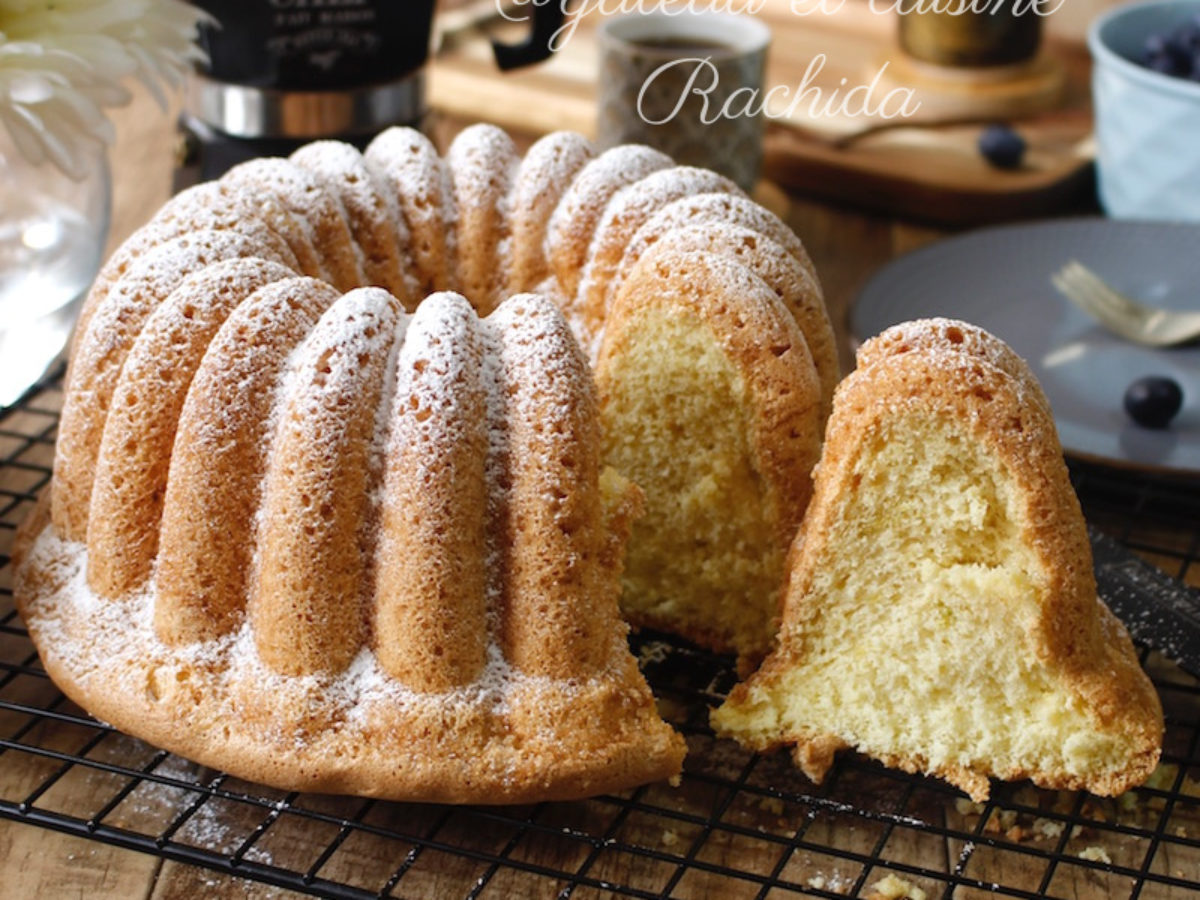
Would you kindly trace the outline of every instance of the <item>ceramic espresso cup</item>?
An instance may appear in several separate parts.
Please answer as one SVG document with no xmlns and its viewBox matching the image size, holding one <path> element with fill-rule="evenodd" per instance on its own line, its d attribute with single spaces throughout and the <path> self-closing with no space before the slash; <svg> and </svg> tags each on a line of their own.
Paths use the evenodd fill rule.
<svg viewBox="0 0 1200 900">
<path fill-rule="evenodd" d="M 704 167 L 722 173 L 748 191 L 756 184 L 762 166 L 764 119 L 762 111 L 763 81 L 770 31 L 764 24 L 746 15 L 660 12 L 607 19 L 599 28 L 600 63 L 597 138 L 602 148 L 624 143 L 643 143 L 661 150 L 682 164 Z"/>
</svg>

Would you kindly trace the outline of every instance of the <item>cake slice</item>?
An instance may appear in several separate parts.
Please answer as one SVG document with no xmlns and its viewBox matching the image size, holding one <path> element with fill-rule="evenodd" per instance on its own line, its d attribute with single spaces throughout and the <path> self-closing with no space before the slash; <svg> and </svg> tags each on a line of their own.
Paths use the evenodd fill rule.
<svg viewBox="0 0 1200 900">
<path fill-rule="evenodd" d="M 859 352 L 859 367 L 838 389 L 810 506 L 792 550 L 790 578 L 778 647 L 751 678 L 738 686 L 711 718 L 716 731 L 758 751 L 789 743 L 804 773 L 820 782 L 838 749 L 851 748 L 893 767 L 940 776 L 980 801 L 989 795 L 989 777 L 1032 780 L 1040 786 L 1115 795 L 1146 779 L 1160 756 L 1163 725 L 1160 701 L 1139 665 L 1127 632 L 1097 597 L 1084 519 L 1070 484 L 1049 409 L 1029 369 L 1007 346 L 978 328 L 944 319 L 906 323 L 866 343 Z"/>
<path fill-rule="evenodd" d="M 637 483 L 646 495 L 645 515 L 635 524 L 623 579 L 622 610 L 632 623 L 675 632 L 717 651 L 738 653 L 743 670 L 751 670 L 768 652 L 778 623 L 787 551 L 811 494 L 811 471 L 820 449 L 820 384 L 802 332 L 773 290 L 748 267 L 727 256 L 701 251 L 675 251 L 664 247 L 649 251 L 626 280 L 609 316 L 596 371 L 601 404 L 605 463 Z"/>
</svg>

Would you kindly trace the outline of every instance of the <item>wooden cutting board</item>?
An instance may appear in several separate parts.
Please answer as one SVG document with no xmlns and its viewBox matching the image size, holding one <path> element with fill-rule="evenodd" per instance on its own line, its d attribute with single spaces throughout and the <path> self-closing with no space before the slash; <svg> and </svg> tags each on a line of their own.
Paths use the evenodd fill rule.
<svg viewBox="0 0 1200 900">
<path fill-rule="evenodd" d="M 1008 117 L 1029 144 L 1023 168 L 1010 172 L 993 168 L 979 154 L 975 144 L 988 112 L 974 113 L 969 94 L 955 93 L 951 107 L 937 102 L 938 92 L 923 94 L 922 109 L 915 115 L 888 120 L 863 114 L 813 116 L 808 102 L 786 113 L 782 100 L 772 104 L 766 143 L 765 176 L 788 189 L 881 212 L 954 227 L 1042 215 L 1088 203 L 1092 196 L 1092 124 L 1089 89 L 1090 61 L 1083 45 L 1058 39 L 1046 40 L 1038 69 L 1057 72 L 1060 98 L 1045 110 Z M 434 107 L 464 118 L 491 121 L 511 129 L 538 133 L 563 128 L 589 133 L 594 131 L 597 55 L 594 33 L 601 14 L 585 14 L 565 46 L 547 63 L 501 76 L 493 65 L 487 37 L 521 33 L 495 16 L 472 27 L 466 17 L 446 33 L 430 72 L 430 98 Z M 825 55 L 819 73 L 806 83 L 823 91 L 823 102 L 856 85 L 866 85 L 888 64 L 874 96 L 878 101 L 890 87 L 921 85 L 897 47 L 895 16 L 873 12 L 864 0 L 847 0 L 835 14 L 796 15 L 787 0 L 767 0 L 757 16 L 772 28 L 773 40 L 768 67 L 767 85 L 800 88 L 815 57 Z M 481 18 L 495 8 L 490 0 L 476 8 Z"/>
</svg>

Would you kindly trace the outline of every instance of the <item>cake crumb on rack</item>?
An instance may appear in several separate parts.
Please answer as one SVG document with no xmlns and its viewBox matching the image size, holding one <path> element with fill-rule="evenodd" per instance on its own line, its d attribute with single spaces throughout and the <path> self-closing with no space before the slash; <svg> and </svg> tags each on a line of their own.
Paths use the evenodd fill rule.
<svg viewBox="0 0 1200 900">
<path fill-rule="evenodd" d="M 1092 845 L 1077 853 L 1078 858 L 1082 859 L 1111 865 L 1112 861 L 1104 847 Z"/>
<path fill-rule="evenodd" d="M 924 890 L 893 874 L 888 875 L 871 885 L 872 894 L 868 895 L 868 900 L 927 900 L 927 895 Z"/>
<path fill-rule="evenodd" d="M 1042 817 L 1040 817 L 1034 820 L 1033 829 L 1039 836 L 1052 839 L 1060 837 L 1065 827 L 1065 823 Z"/>
</svg>

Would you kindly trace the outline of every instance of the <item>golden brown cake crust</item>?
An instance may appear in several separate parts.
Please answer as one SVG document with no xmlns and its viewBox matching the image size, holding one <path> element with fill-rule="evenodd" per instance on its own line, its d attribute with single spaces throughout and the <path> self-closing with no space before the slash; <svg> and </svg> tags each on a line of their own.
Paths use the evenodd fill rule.
<svg viewBox="0 0 1200 900">
<path fill-rule="evenodd" d="M 861 345 L 856 352 L 856 365 L 863 370 L 886 358 L 910 352 L 937 353 L 958 353 L 982 359 L 1004 372 L 1020 384 L 1026 395 L 1050 414 L 1050 406 L 1040 385 L 1032 375 L 1026 362 L 1005 343 L 985 330 L 970 323 L 942 317 L 911 320 L 893 326 Z"/>
<path fill-rule="evenodd" d="M 290 161 L 313 174 L 329 194 L 340 198 L 353 238 L 366 286 L 380 286 L 388 289 L 407 307 L 414 307 L 419 300 L 417 283 L 407 256 L 409 242 L 406 231 L 402 231 L 398 202 L 377 174 L 367 166 L 361 154 L 355 147 L 339 141 L 325 140 L 306 144 L 291 155 Z"/>
<path fill-rule="evenodd" d="M 458 289 L 455 264 L 457 242 L 453 188 L 446 164 L 427 137 L 412 128 L 389 128 L 376 137 L 365 151 L 365 161 L 397 199 L 411 247 L 410 255 L 420 286 L 419 294 L 423 297 L 434 291 Z"/>
<path fill-rule="evenodd" d="M 576 297 L 593 237 L 609 201 L 623 188 L 658 170 L 668 167 L 673 163 L 665 154 L 642 145 L 622 145 L 607 150 L 584 165 L 553 212 L 548 225 L 546 242 L 547 258 L 565 297 L 573 302 Z"/>
<path fill-rule="evenodd" d="M 425 692 L 446 691 L 473 683 L 485 668 L 488 649 L 487 618 L 487 555 L 478 551 L 487 544 L 487 518 L 463 519 L 461 509 L 486 509 L 487 390 L 485 366 L 486 344 L 482 326 L 465 300 L 449 293 L 426 298 L 409 324 L 396 364 L 396 396 L 384 455 L 376 571 L 371 616 L 373 649 L 383 669 L 406 686 Z M 446 307 L 436 316 L 427 315 L 437 306 Z"/>
<path fill-rule="evenodd" d="M 1043 393 L 1023 361 L 993 337 L 965 323 L 942 319 L 903 324 L 864 344 L 858 356 L 862 365 L 840 385 L 815 481 L 814 498 L 792 549 L 791 576 L 778 649 L 751 679 L 735 687 L 726 704 L 733 714 L 753 703 L 755 692 L 775 689 L 791 669 L 805 666 L 807 631 L 818 628 L 823 608 L 812 588 L 819 561 L 830 553 L 830 535 L 837 516 L 847 507 L 859 461 L 868 448 L 863 436 L 899 408 L 915 404 L 926 416 L 961 427 L 1000 461 L 1022 503 L 1021 539 L 1032 551 L 1046 582 L 1040 617 L 1025 626 L 1023 648 L 1004 648 L 997 653 L 1028 653 L 1065 691 L 1082 699 L 1098 731 L 1126 736 L 1130 749 L 1123 767 L 1080 774 L 1054 769 L 998 768 L 983 761 L 977 766 L 932 766 L 925 757 L 872 751 L 887 766 L 939 775 L 980 800 L 988 795 L 988 775 L 1007 780 L 1029 778 L 1046 787 L 1113 795 L 1145 781 L 1158 762 L 1163 731 L 1162 710 L 1157 694 L 1141 668 L 1127 632 L 1097 597 L 1086 528 Z M 833 735 L 782 731 L 765 740 L 741 733 L 733 735 L 759 750 L 794 743 L 808 773 L 819 781 L 833 756 L 823 748 L 852 741 Z M 713 719 L 719 732 L 728 721 L 719 711 Z"/>
<path fill-rule="evenodd" d="M 434 415 L 446 417 L 452 443 L 470 410 L 450 401 L 444 384 L 460 352 L 444 325 L 450 305 L 469 320 L 479 322 L 463 298 L 430 299 L 409 322 L 396 300 L 379 288 L 340 293 L 314 279 L 284 278 L 253 290 L 221 324 L 198 369 L 182 411 L 166 494 L 157 568 L 144 583 L 114 599 L 99 598 L 88 584 L 88 546 L 60 538 L 41 512 L 22 531 L 18 564 L 19 607 L 51 675 L 65 692 L 106 721 L 192 759 L 285 788 L 345 792 L 417 801 L 508 803 L 585 797 L 679 774 L 685 743 L 661 719 L 627 644 L 617 608 L 622 550 L 636 498 L 632 487 L 602 495 L 594 389 L 583 357 L 551 300 L 518 294 L 477 325 L 485 357 L 473 367 L 485 382 L 484 441 L 487 492 L 475 509 L 460 509 L 444 525 L 453 532 L 462 516 L 481 519 L 486 546 L 468 548 L 487 567 L 474 622 L 486 639 L 483 669 L 452 685 L 410 684 L 391 675 L 369 648 L 390 637 L 354 603 L 372 583 L 372 518 L 357 509 L 375 495 L 381 461 L 373 449 L 388 426 L 378 391 L 398 389 L 392 358 L 403 342 L 412 352 L 395 361 L 431 375 L 432 393 L 410 392 L 400 399 L 419 428 Z M 421 629 L 391 637 L 412 643 L 430 636 Z"/>
<path fill-rule="evenodd" d="M 330 285 L 311 278 L 293 278 L 271 283 L 253 292 L 224 322 L 205 353 L 180 413 L 163 506 L 158 564 L 159 597 L 154 610 L 156 634 L 169 645 L 216 639 L 240 626 L 253 563 L 255 518 L 260 502 L 274 394 L 288 356 L 340 295 Z"/>
<path fill-rule="evenodd" d="M 221 177 L 219 183 L 230 192 L 254 196 L 264 195 L 289 214 L 297 230 L 288 238 L 292 249 L 312 247 L 316 255 L 316 264 L 323 278 L 343 292 L 365 282 L 346 213 L 339 197 L 324 188 L 315 175 L 284 158 L 263 157 L 238 164 Z M 302 251 L 296 250 L 298 260 Z M 305 271 L 312 271 L 306 264 Z"/>
<path fill-rule="evenodd" d="M 234 230 L 203 230 L 170 238 L 137 257 L 94 309 L 86 333 L 76 340 L 61 420 L 54 467 L 56 485 L 52 511 L 60 532 L 75 540 L 85 539 L 95 467 L 109 405 L 127 356 L 150 314 L 187 276 L 218 261 L 262 255 L 268 251 Z"/>
<path fill-rule="evenodd" d="M 267 284 L 295 276 L 286 266 L 255 258 L 241 258 L 210 265 L 187 278 L 151 313 L 123 366 L 103 432 L 94 481 L 88 525 L 88 542 L 97 549 L 89 561 L 89 581 L 100 595 L 113 598 L 137 587 L 148 577 L 157 554 L 160 522 L 176 428 L 189 386 L 215 334 L 234 309 L 254 291 Z"/>
<path fill-rule="evenodd" d="M 544 248 L 550 217 L 580 169 L 595 157 L 596 149 L 581 135 L 570 132 L 556 132 L 542 138 L 533 144 L 522 160 L 512 192 L 513 244 L 508 290 L 512 293 L 533 290 L 551 273 Z"/>
<path fill-rule="evenodd" d="M 618 280 L 631 270 L 643 253 L 662 236 L 678 228 L 703 223 L 722 223 L 739 225 L 765 235 L 780 244 L 803 266 L 815 283 L 816 275 L 812 262 L 799 237 L 783 222 L 771 212 L 743 195 L 732 193 L 705 193 L 679 199 L 661 208 L 636 232 L 627 247 L 617 276 Z"/>
<path fill-rule="evenodd" d="M 481 315 L 487 315 L 505 296 L 507 263 L 511 254 L 513 213 L 508 202 L 520 160 L 516 147 L 505 132 L 491 125 L 477 124 L 465 129 L 457 135 L 447 151 L 446 160 L 453 188 L 457 213 L 457 268 L 461 289 Z"/>
<path fill-rule="evenodd" d="M 257 557 L 247 610 L 259 657 L 274 672 L 297 676 L 345 670 L 366 641 L 368 566 L 373 557 L 374 532 L 369 523 L 373 490 L 372 443 L 396 331 L 404 312 L 397 299 L 381 288 L 355 288 L 337 300 L 290 355 L 285 379 L 277 393 L 277 424 L 270 436 L 270 455 L 263 479 L 256 537 Z"/>
<path fill-rule="evenodd" d="M 615 276 L 627 245 L 641 226 L 659 209 L 678 199 L 699 194 L 722 193 L 741 196 L 741 191 L 732 181 L 712 171 L 688 166 L 670 166 L 653 172 L 619 190 L 606 204 L 589 243 L 586 265 L 582 271 L 576 303 L 583 326 L 592 339 L 583 341 L 585 348 L 591 347 L 604 329 L 610 306 L 616 295 Z"/>
<path fill-rule="evenodd" d="M 185 189 L 170 199 L 147 225 L 138 230 L 118 248 L 104 264 L 88 293 L 75 325 L 70 355 L 73 360 L 77 342 L 86 333 L 90 319 L 115 284 L 137 257 L 163 242 L 191 232 L 203 230 L 237 230 L 265 250 L 260 256 L 279 261 L 299 274 L 316 274 L 303 270 L 285 238 L 271 222 L 285 220 L 292 223 L 291 216 L 269 198 L 251 198 L 241 193 L 230 192 L 219 181 L 204 183 Z"/>
</svg>

